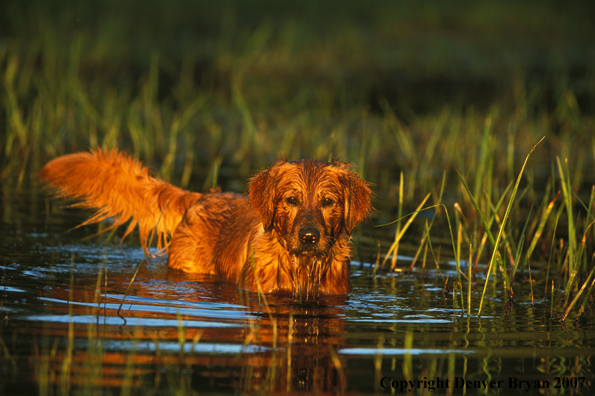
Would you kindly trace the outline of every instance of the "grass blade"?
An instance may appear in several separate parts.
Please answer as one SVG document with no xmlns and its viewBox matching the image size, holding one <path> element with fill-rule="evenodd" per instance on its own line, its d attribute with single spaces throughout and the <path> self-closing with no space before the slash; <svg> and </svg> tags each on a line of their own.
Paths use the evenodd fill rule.
<svg viewBox="0 0 595 396">
<path fill-rule="evenodd" d="M 490 261 L 488 270 L 486 275 L 486 279 L 480 302 L 478 313 L 478 317 L 480 316 L 487 287 L 492 266 L 496 260 L 497 255 L 498 251 L 498 246 L 502 237 L 503 232 L 507 221 L 509 217 L 513 202 L 515 197 L 525 168 L 527 163 L 530 156 L 536 148 L 546 137 L 542 137 L 534 146 L 526 157 L 512 192 L 511 198 L 504 217 L 496 240 L 492 257 Z"/>
<path fill-rule="evenodd" d="M 425 203 L 430 197 L 431 193 L 428 193 L 421 203 L 415 211 L 403 217 L 411 216 L 400 232 L 396 235 L 394 241 L 386 255 L 381 265 L 381 269 L 391 255 L 396 249 L 402 237 L 409 227 L 419 212 L 423 210 L 428 209 L 435 207 L 435 205 L 431 207 L 423 209 L 422 208 Z M 401 220 L 401 218 L 386 224 L 376 226 L 378 227 L 387 226 L 393 224 Z"/>
</svg>

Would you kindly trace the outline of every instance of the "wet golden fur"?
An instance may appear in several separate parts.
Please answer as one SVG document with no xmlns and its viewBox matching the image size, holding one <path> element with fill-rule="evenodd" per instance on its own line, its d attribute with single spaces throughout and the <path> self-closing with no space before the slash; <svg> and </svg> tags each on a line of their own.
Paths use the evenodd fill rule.
<svg viewBox="0 0 595 396">
<path fill-rule="evenodd" d="M 115 227 L 130 221 L 126 235 L 139 225 L 142 246 L 145 250 L 152 230 L 157 229 L 158 245 L 167 249 L 170 267 L 190 272 L 215 274 L 222 280 L 238 283 L 240 287 L 257 292 L 259 283 L 264 293 L 286 293 L 302 299 L 314 299 L 321 295 L 347 294 L 350 290 L 349 264 L 350 258 L 349 236 L 356 225 L 366 217 L 371 209 L 370 198 L 371 192 L 366 183 L 350 170 L 348 164 L 340 162 L 329 163 L 314 160 L 280 161 L 250 179 L 248 196 L 231 193 L 191 193 L 152 177 L 139 162 L 117 151 L 97 150 L 90 153 L 79 153 L 62 156 L 48 163 L 39 173 L 40 178 L 56 189 L 58 196 L 78 200 L 78 206 L 98 210 L 84 225 L 113 217 Z"/>
</svg>

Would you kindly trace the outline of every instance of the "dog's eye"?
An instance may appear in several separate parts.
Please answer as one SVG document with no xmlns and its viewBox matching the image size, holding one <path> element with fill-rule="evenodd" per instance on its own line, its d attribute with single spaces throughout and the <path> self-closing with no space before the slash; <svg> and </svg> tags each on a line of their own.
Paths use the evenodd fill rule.
<svg viewBox="0 0 595 396">
<path fill-rule="evenodd" d="M 334 204 L 334 200 L 328 197 L 323 199 L 322 204 L 323 207 L 328 207 L 333 205 Z"/>
<path fill-rule="evenodd" d="M 299 202 L 298 201 L 296 197 L 291 196 L 286 198 L 286 203 L 291 206 L 297 206 Z"/>
</svg>

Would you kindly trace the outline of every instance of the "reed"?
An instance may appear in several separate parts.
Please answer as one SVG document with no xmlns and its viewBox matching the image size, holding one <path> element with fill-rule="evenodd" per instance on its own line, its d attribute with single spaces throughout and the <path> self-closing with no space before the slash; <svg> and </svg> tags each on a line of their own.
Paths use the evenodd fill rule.
<svg viewBox="0 0 595 396">
<path fill-rule="evenodd" d="M 483 304 L 483 302 L 490 274 L 490 270 L 498 258 L 498 247 L 502 237 L 505 227 L 507 221 L 509 217 L 513 202 L 518 189 L 519 184 L 524 170 L 530 155 L 535 150 L 537 146 L 544 138 L 542 138 L 533 148 L 528 154 L 522 167 L 516 182 L 515 186 L 512 191 L 510 200 L 508 205 L 497 237 L 494 244 L 494 251 L 490 260 L 488 269 L 486 273 L 486 279 L 483 292 L 481 298 L 478 311 L 478 316 L 480 316 Z M 506 274 L 506 270 L 502 271 L 505 281 L 505 286 L 507 290 L 510 286 L 510 283 Z"/>
</svg>

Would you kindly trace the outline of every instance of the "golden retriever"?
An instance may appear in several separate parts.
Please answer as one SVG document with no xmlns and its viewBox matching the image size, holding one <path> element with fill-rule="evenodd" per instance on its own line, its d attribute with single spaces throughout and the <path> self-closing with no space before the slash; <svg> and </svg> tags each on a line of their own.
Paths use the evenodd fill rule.
<svg viewBox="0 0 595 396">
<path fill-rule="evenodd" d="M 97 210 L 85 225 L 113 217 L 113 228 L 131 220 L 124 237 L 138 225 L 143 249 L 147 249 L 151 233 L 154 229 L 158 238 L 158 247 L 167 249 L 170 267 L 190 272 L 213 274 L 225 281 L 237 283 L 241 288 L 256 292 L 288 294 L 299 300 L 316 300 L 321 295 L 349 294 L 350 290 L 350 233 L 371 211 L 371 191 L 367 183 L 350 170 L 350 164 L 336 161 L 331 163 L 314 160 L 288 161 L 282 160 L 250 178 L 248 195 L 216 192 L 203 194 L 186 191 L 150 176 L 148 168 L 143 168 L 139 162 L 115 150 L 98 150 L 87 153 L 79 153 L 62 156 L 49 162 L 39 173 L 39 177 L 56 190 L 58 196 L 78 200 L 78 206 Z"/>
</svg>

